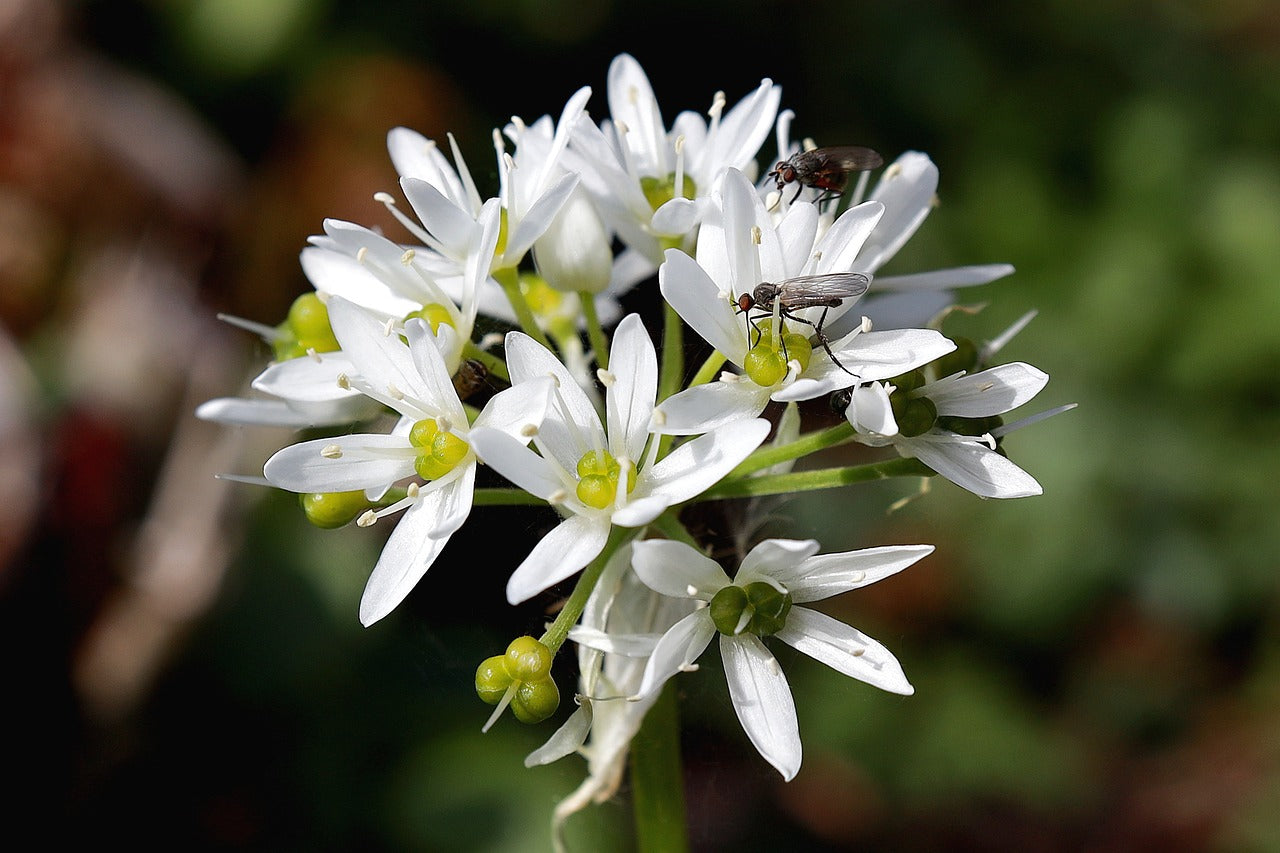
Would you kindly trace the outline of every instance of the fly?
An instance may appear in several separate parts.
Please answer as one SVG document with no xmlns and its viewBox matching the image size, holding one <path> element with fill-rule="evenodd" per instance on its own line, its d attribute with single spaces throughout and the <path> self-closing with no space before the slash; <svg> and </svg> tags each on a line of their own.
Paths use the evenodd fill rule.
<svg viewBox="0 0 1280 853">
<path fill-rule="evenodd" d="M 858 146 L 829 146 L 796 153 L 789 158 L 778 162 L 768 176 L 775 179 L 777 189 L 781 194 L 787 184 L 797 183 L 796 192 L 791 201 L 795 201 L 803 187 L 812 187 L 823 191 L 816 201 L 820 202 L 837 197 L 845 190 L 850 173 L 876 169 L 884 163 L 881 155 L 869 148 Z"/>
<path fill-rule="evenodd" d="M 452 383 L 460 400 L 464 400 L 478 391 L 485 383 L 488 376 L 488 371 L 484 363 L 472 357 L 461 362 L 457 371 L 452 378 Z"/>
<path fill-rule="evenodd" d="M 764 282 L 757 285 L 751 293 L 744 293 L 737 300 L 738 312 L 746 314 L 748 323 L 756 332 L 755 347 L 763 335 L 756 321 L 772 314 L 776 303 L 780 317 L 811 326 L 817 339 L 833 362 L 848 374 L 855 375 L 841 364 L 832 351 L 823 328 L 829 309 L 841 306 L 846 299 L 855 299 L 866 293 L 871 280 L 870 275 L 854 272 L 794 277 L 778 283 Z M 824 310 L 816 323 L 794 314 L 800 310 L 819 307 Z"/>
</svg>

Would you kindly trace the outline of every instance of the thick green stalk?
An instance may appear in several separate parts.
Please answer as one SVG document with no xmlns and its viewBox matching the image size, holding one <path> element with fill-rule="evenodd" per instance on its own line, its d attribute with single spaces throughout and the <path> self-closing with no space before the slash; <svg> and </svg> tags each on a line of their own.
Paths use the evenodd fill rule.
<svg viewBox="0 0 1280 853">
<path fill-rule="evenodd" d="M 583 571 L 573 591 L 554 621 L 539 640 L 551 650 L 553 656 L 564 642 L 571 627 L 576 624 L 607 563 L 616 551 L 641 533 L 644 528 L 626 528 L 614 526 L 602 551 Z"/>
<path fill-rule="evenodd" d="M 856 483 L 902 476 L 933 476 L 933 472 L 914 458 L 897 458 L 872 464 L 753 477 L 722 481 L 693 501 L 698 502 L 706 500 L 783 494 L 840 487 Z"/>
<path fill-rule="evenodd" d="M 519 275 L 517 269 L 512 267 L 494 271 L 493 276 L 502 287 L 515 313 L 523 331 L 546 348 L 551 349 L 551 345 L 537 322 L 519 285 Z"/>
<path fill-rule="evenodd" d="M 659 403 L 679 391 L 684 367 L 683 336 L 683 322 L 679 315 L 671 305 L 664 301 L 664 320 L 662 346 L 662 358 L 657 397 Z"/>
<path fill-rule="evenodd" d="M 743 462 L 727 475 L 726 480 L 734 480 L 753 473 L 847 441 L 855 434 L 855 429 L 846 422 L 824 430 L 816 431 L 805 435 L 792 442 L 777 446 L 763 447 L 755 451 Z"/>
<path fill-rule="evenodd" d="M 689 385 L 691 387 L 707 383 L 715 379 L 721 367 L 726 362 L 726 356 L 714 350 L 711 355 L 707 358 Z"/>
<path fill-rule="evenodd" d="M 702 547 L 678 519 L 679 509 L 673 507 L 665 511 L 649 525 L 656 529 L 669 539 L 682 542 L 689 545 L 697 550 L 701 551 Z"/>
<path fill-rule="evenodd" d="M 684 853 L 689 850 L 680 747 L 679 717 L 675 683 L 673 679 L 666 684 L 656 703 L 650 708 L 631 744 L 630 773 L 638 853 Z"/>
<path fill-rule="evenodd" d="M 609 344 L 599 320 L 593 295 L 588 292 L 579 292 L 579 298 L 586 323 L 587 331 L 598 367 L 603 370 L 608 370 Z"/>
<path fill-rule="evenodd" d="M 519 505 L 532 506 L 545 506 L 548 502 L 519 488 L 475 488 L 473 495 L 473 506 L 515 506 Z"/>
</svg>

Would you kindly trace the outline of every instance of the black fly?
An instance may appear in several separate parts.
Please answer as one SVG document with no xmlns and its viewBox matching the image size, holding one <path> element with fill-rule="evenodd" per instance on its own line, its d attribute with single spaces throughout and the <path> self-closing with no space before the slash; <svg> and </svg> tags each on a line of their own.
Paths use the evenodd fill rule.
<svg viewBox="0 0 1280 853">
<path fill-rule="evenodd" d="M 461 362 L 458 370 L 452 378 L 452 383 L 460 400 L 464 400 L 481 389 L 487 380 L 488 371 L 484 363 L 472 357 Z"/>
<path fill-rule="evenodd" d="M 797 183 L 796 192 L 791 201 L 795 201 L 802 187 L 808 186 L 823 190 L 816 202 L 821 202 L 839 196 L 846 187 L 850 173 L 876 169 L 884 163 L 881 155 L 869 148 L 858 146 L 830 146 L 796 153 L 786 160 L 779 161 L 768 176 L 775 179 L 777 189 L 780 194 L 788 183 Z"/>
<path fill-rule="evenodd" d="M 738 311 L 747 315 L 747 321 L 756 333 L 755 345 L 759 344 L 762 332 L 756 321 L 772 314 L 776 303 L 780 317 L 813 327 L 815 335 L 832 361 L 848 374 L 855 375 L 841 364 L 832 351 L 823 327 L 828 311 L 843 304 L 846 299 L 856 299 L 866 292 L 871 280 L 870 275 L 854 272 L 794 277 L 778 283 L 763 282 L 756 286 L 752 293 L 744 293 L 737 300 Z M 798 316 L 793 312 L 816 307 L 824 308 L 816 323 Z"/>
</svg>

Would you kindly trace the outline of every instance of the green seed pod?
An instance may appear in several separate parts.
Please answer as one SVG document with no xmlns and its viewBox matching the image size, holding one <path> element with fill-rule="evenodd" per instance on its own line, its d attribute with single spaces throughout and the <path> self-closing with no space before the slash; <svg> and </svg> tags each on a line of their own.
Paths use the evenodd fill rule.
<svg viewBox="0 0 1280 853">
<path fill-rule="evenodd" d="M 352 521 L 369 508 L 370 504 L 364 492 L 360 490 L 331 493 L 308 493 L 299 495 L 299 502 L 308 521 L 315 526 L 325 529 L 334 529 L 344 526 Z"/>
<path fill-rule="evenodd" d="M 745 356 L 743 366 L 746 375 L 759 386 L 770 387 L 781 381 L 787 375 L 787 366 L 779 353 L 763 341 L 751 349 Z"/>
<path fill-rule="evenodd" d="M 748 584 L 745 588 L 745 594 L 753 613 L 746 630 L 760 637 L 766 637 L 775 634 L 783 628 L 792 603 L 792 598 L 790 594 L 782 592 L 767 582 L 759 581 Z"/>
<path fill-rule="evenodd" d="M 783 335 L 783 346 L 788 360 L 795 360 L 800 364 L 801 372 L 808 368 L 812 354 L 812 344 L 806 336 L 796 333 L 790 332 Z"/>
<path fill-rule="evenodd" d="M 731 585 L 723 588 L 714 595 L 710 603 L 709 610 L 714 626 L 721 634 L 732 636 L 738 634 L 743 627 L 743 613 L 749 604 L 747 594 L 743 588 Z"/>
<path fill-rule="evenodd" d="M 535 724 L 548 718 L 557 710 L 560 700 L 559 691 L 554 679 L 548 678 L 520 683 L 513 698 L 510 706 L 516 719 L 527 724 Z"/>
<path fill-rule="evenodd" d="M 503 697 L 513 681 L 506 667 L 504 654 L 486 658 L 479 666 L 476 672 L 475 681 L 477 694 L 486 704 L 496 705 Z"/>
<path fill-rule="evenodd" d="M 908 438 L 921 435 L 929 431 L 937 421 L 937 412 L 935 404 L 926 397 L 907 397 L 896 392 L 891 395 L 891 407 L 901 435 Z"/>
<path fill-rule="evenodd" d="M 956 345 L 956 349 L 936 359 L 932 364 L 933 369 L 937 378 L 943 378 L 962 371 L 971 373 L 977 365 L 978 359 L 978 348 L 971 339 L 964 337 L 954 337 L 953 341 Z"/>
<path fill-rule="evenodd" d="M 611 481 L 607 475 L 601 474 L 591 474 L 580 479 L 576 488 L 576 492 L 578 499 L 588 506 L 598 509 L 603 509 L 612 503 L 616 495 L 616 480 Z"/>
<path fill-rule="evenodd" d="M 512 641 L 507 648 L 504 658 L 506 670 L 512 678 L 521 681 L 536 680 L 547 677 L 550 671 L 553 655 L 546 645 L 530 636 L 522 636 Z"/>
</svg>

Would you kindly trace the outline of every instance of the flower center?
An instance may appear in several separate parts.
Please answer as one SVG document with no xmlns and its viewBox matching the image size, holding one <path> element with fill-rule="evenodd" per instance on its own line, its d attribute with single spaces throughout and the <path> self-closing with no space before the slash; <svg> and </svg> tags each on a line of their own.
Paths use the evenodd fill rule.
<svg viewBox="0 0 1280 853">
<path fill-rule="evenodd" d="M 277 361 L 285 361 L 306 355 L 309 351 L 322 352 L 338 351 L 340 347 L 330 325 L 327 308 L 316 292 L 301 294 L 292 304 L 284 321 L 275 328 L 276 336 L 272 342 L 274 354 Z"/>
<path fill-rule="evenodd" d="M 577 464 L 577 472 L 579 479 L 576 491 L 578 498 L 585 504 L 597 509 L 603 509 L 612 504 L 617 493 L 619 481 L 622 475 L 624 465 L 606 450 L 586 452 Z M 626 470 L 626 491 L 629 495 L 636 486 L 636 466 L 628 460 L 625 464 Z"/>
<path fill-rule="evenodd" d="M 893 378 L 888 381 L 896 387 L 890 395 L 890 404 L 900 435 L 907 438 L 916 437 L 930 431 L 937 419 L 936 405 L 926 397 L 911 396 L 911 392 L 925 384 L 925 377 L 921 371 L 915 370 Z"/>
<path fill-rule="evenodd" d="M 758 386 L 771 387 L 786 377 L 788 361 L 798 361 L 801 373 L 808 369 L 812 354 L 812 346 L 807 337 L 797 333 L 784 331 L 780 338 L 772 334 L 772 320 L 764 319 L 756 322 L 756 326 L 760 331 L 759 341 L 748 351 L 743 364 L 744 371 Z M 755 328 L 748 333 L 754 336 Z"/>
<path fill-rule="evenodd" d="M 445 305 L 438 303 L 430 303 L 406 315 L 404 319 L 406 322 L 412 319 L 423 319 L 430 327 L 433 335 L 438 335 L 440 324 L 454 326 L 453 316 L 450 311 Z"/>
<path fill-rule="evenodd" d="M 709 610 L 713 623 L 720 633 L 730 636 L 747 633 L 762 637 L 772 636 L 783 628 L 792 603 L 792 596 L 763 581 L 756 581 L 743 586 L 725 586 L 711 599 Z"/>
<path fill-rule="evenodd" d="M 640 187 L 651 207 L 655 211 L 667 202 L 676 197 L 676 173 L 671 173 L 664 177 L 646 176 L 640 178 Z M 683 174 L 681 198 L 694 199 L 696 195 L 696 187 L 692 178 Z"/>
<path fill-rule="evenodd" d="M 525 272 L 519 275 L 519 287 L 536 319 L 543 328 L 555 338 L 560 339 L 571 337 L 575 334 L 573 312 L 566 310 L 566 299 L 577 299 L 575 297 L 552 288 L 542 277 L 534 273 Z"/>
<path fill-rule="evenodd" d="M 415 462 L 415 472 L 425 480 L 439 479 L 450 472 L 470 454 L 470 446 L 466 441 L 445 430 L 441 430 L 436 419 L 424 419 L 415 423 L 411 429 L 409 439 L 412 446 L 419 449 Z"/>
</svg>

